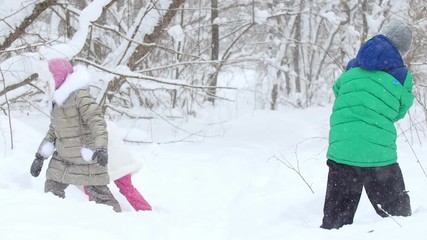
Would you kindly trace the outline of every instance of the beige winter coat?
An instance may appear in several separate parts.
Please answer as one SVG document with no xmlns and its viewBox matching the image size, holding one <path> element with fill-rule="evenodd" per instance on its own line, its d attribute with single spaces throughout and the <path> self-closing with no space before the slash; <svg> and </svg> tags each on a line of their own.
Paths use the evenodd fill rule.
<svg viewBox="0 0 427 240">
<path fill-rule="evenodd" d="M 108 134 L 106 128 L 106 123 L 100 108 L 83 84 L 84 82 L 88 82 L 88 75 L 85 69 L 76 68 L 74 73 L 69 76 L 61 87 L 55 91 L 53 106 L 51 112 L 51 123 L 48 131 L 39 148 L 38 152 L 47 158 L 49 154 L 45 150 L 49 144 L 53 144 L 54 152 L 49 164 L 46 174 L 46 178 L 52 180 L 63 183 L 77 185 L 105 185 L 109 183 L 109 178 L 107 166 L 100 166 L 98 163 L 90 161 L 84 154 L 85 149 L 95 150 L 101 148 L 107 149 L 108 141 Z M 73 80 L 74 84 L 68 84 Z"/>
</svg>

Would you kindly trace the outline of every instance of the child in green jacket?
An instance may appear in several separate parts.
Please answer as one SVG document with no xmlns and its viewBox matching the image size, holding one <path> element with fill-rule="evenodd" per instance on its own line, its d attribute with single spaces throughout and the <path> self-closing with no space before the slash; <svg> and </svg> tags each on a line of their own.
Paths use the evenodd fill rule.
<svg viewBox="0 0 427 240">
<path fill-rule="evenodd" d="M 411 92 L 413 85 L 411 72 L 405 67 L 402 57 L 409 51 L 412 38 L 412 28 L 400 21 L 391 21 L 375 36 L 366 42 L 360 49 L 355 59 L 349 62 L 346 70 L 337 80 L 333 88 L 336 98 L 330 120 L 329 146 L 327 154 L 329 170 L 326 194 L 324 206 L 324 215 L 321 228 L 330 229 L 337 229 L 346 224 L 351 225 L 364 187 L 368 197 L 377 213 L 384 218 L 389 215 L 398 216 L 411 216 L 410 200 L 406 190 L 401 170 L 397 162 L 397 156 L 396 143 L 397 135 L 394 123 L 404 117 L 413 102 L 414 98 Z"/>
</svg>

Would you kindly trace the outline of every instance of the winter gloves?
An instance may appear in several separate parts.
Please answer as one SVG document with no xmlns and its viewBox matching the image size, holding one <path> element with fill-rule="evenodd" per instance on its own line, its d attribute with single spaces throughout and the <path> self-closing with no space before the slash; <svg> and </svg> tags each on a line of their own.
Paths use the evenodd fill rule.
<svg viewBox="0 0 427 240">
<path fill-rule="evenodd" d="M 40 153 L 36 153 L 35 158 L 31 166 L 30 171 L 31 175 L 34 177 L 38 177 L 42 169 L 44 160 L 45 159 Z M 95 161 L 102 166 L 106 166 L 108 163 L 108 154 L 106 149 L 100 148 L 95 151 L 92 156 L 92 160 Z"/>
<path fill-rule="evenodd" d="M 92 156 L 92 160 L 97 162 L 98 163 L 102 166 L 106 166 L 108 162 L 108 154 L 106 149 L 100 148 L 101 149 L 97 149 Z"/>
<path fill-rule="evenodd" d="M 36 157 L 33 162 L 30 169 L 30 172 L 33 177 L 38 177 L 41 171 L 43 166 L 44 158 L 40 153 L 36 153 L 35 156 Z"/>
</svg>

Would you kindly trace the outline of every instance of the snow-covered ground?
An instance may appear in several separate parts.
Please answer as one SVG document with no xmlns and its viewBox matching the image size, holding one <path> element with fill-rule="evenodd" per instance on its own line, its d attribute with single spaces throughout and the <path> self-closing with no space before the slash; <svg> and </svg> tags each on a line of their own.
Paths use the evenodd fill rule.
<svg viewBox="0 0 427 240">
<path fill-rule="evenodd" d="M 135 157 L 142 162 L 143 168 L 133 179 L 136 186 L 153 207 L 152 212 L 135 212 L 112 184 L 110 186 L 125 212 L 115 213 L 109 207 L 89 202 L 79 188 L 71 186 L 67 190 L 67 199 L 61 199 L 43 192 L 45 166 L 40 176 L 34 179 L 30 174 L 29 168 L 39 143 L 44 135 L 48 124 L 48 117 L 36 113 L 13 115 L 12 122 L 14 146 L 11 150 L 8 118 L 0 116 L 0 225 L 0 240 L 42 239 L 47 240 L 66 240 L 89 239 L 118 240 L 163 239 L 208 240 L 317 239 L 358 239 L 419 239 L 427 234 L 425 227 L 427 216 L 427 180 L 415 156 L 414 151 L 422 163 L 427 166 L 427 149 L 422 145 L 427 139 L 421 129 L 425 127 L 425 123 L 415 125 L 418 129 L 399 136 L 399 160 L 411 198 L 413 213 L 411 217 L 382 218 L 376 215 L 365 195 L 363 196 L 353 224 L 337 230 L 326 230 L 320 229 L 327 174 L 325 159 L 328 131 L 328 122 L 331 106 L 301 110 L 255 111 L 244 113 L 228 121 L 214 123 L 208 112 L 199 118 L 176 124 L 192 136 L 176 143 L 164 144 L 128 144 L 129 149 Z M 161 122 L 148 122 L 133 120 L 117 122 L 123 137 L 129 140 L 146 140 L 153 139 L 160 142 L 181 139 L 179 127 Z M 412 123 L 424 120 L 423 116 L 413 111 Z M 397 129 L 407 129 L 410 125 L 407 117 Z M 284 163 L 299 170 L 301 177 Z M 203 119 L 210 119 L 210 125 Z M 405 139 L 410 139 L 411 145 Z"/>
</svg>

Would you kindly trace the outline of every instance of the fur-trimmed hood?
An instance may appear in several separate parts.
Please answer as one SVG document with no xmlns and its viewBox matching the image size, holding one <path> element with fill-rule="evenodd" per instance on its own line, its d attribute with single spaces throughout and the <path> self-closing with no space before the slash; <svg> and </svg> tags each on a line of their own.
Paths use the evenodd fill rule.
<svg viewBox="0 0 427 240">
<path fill-rule="evenodd" d="M 63 84 L 56 90 L 55 91 L 53 95 L 53 102 L 54 102 L 60 106 L 66 101 L 71 94 L 73 92 L 80 89 L 84 89 L 89 87 L 90 80 L 91 80 L 89 72 L 85 66 L 78 65 L 74 67 L 74 72 L 67 76 L 67 77 Z"/>
</svg>

